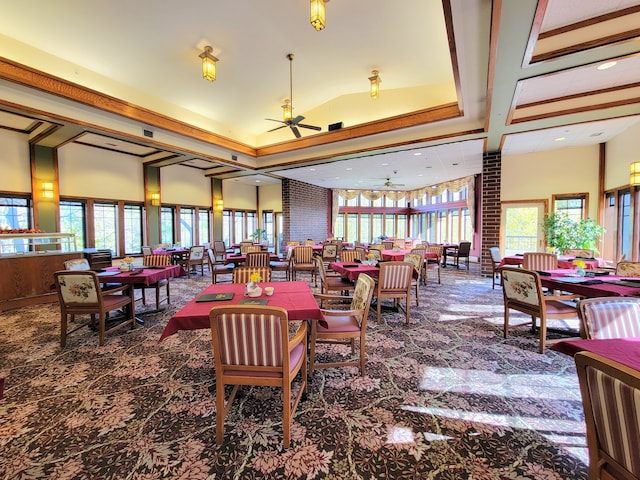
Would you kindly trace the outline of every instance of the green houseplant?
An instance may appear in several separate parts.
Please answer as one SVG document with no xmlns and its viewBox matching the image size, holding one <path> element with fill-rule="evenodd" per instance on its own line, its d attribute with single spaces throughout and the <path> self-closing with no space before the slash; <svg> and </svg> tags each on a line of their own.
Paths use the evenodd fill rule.
<svg viewBox="0 0 640 480">
<path fill-rule="evenodd" d="M 254 242 L 255 243 L 259 243 L 267 240 L 267 230 L 258 228 L 250 235 Z"/>
<path fill-rule="evenodd" d="M 558 253 L 562 253 L 566 248 L 577 249 L 590 249 L 597 252 L 597 242 L 599 238 L 604 232 L 604 228 L 598 225 L 590 218 L 577 221 L 573 220 L 566 214 L 562 212 L 552 212 L 547 215 L 544 220 L 542 225 L 547 247 L 552 248 Z"/>
</svg>

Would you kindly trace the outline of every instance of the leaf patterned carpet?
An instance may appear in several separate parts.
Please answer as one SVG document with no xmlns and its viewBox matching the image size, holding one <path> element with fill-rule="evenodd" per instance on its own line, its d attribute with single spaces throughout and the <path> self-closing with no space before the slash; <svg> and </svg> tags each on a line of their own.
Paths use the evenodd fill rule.
<svg viewBox="0 0 640 480">
<path fill-rule="evenodd" d="M 410 325 L 405 325 L 403 313 L 385 312 L 383 325 L 375 323 L 375 311 L 370 317 L 367 340 L 367 376 L 362 379 L 354 368 L 317 370 L 309 387 L 308 399 L 300 404 L 293 422 L 291 449 L 282 449 L 280 390 L 263 387 L 246 388 L 227 417 L 224 444 L 215 444 L 214 378 L 209 330 L 181 332 L 159 343 L 160 334 L 169 317 L 211 282 L 209 276 L 172 279 L 172 303 L 163 312 L 144 315 L 146 325 L 110 335 L 102 348 L 97 346 L 97 333 L 85 328 L 71 335 L 64 350 L 59 348 L 59 311 L 56 303 L 0 313 L 0 376 L 6 376 L 4 399 L 0 401 L 0 478 L 11 479 L 322 479 L 534 479 L 539 480 L 586 479 L 585 425 L 573 360 L 557 352 L 537 353 L 537 341 L 528 326 L 516 327 L 505 341 L 502 337 L 502 293 L 491 288 L 491 280 L 480 276 L 477 263 L 470 272 L 444 269 L 440 285 L 433 281 L 421 289 L 419 308 L 413 304 Z M 350 351 L 320 346 L 318 355 L 324 358 L 350 356 Z"/>
</svg>

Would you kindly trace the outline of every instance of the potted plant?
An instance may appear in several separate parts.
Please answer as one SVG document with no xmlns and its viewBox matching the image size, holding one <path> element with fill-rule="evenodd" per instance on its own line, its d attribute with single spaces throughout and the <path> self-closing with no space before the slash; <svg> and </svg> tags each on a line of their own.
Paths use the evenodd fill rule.
<svg viewBox="0 0 640 480">
<path fill-rule="evenodd" d="M 559 254 L 565 251 L 565 249 L 589 249 L 598 252 L 597 245 L 598 238 L 604 233 L 604 228 L 598 225 L 590 218 L 577 221 L 573 220 L 566 214 L 562 212 L 552 212 L 547 215 L 544 220 L 542 225 L 547 247 L 552 248 Z"/>
<path fill-rule="evenodd" d="M 255 243 L 261 243 L 267 240 L 267 230 L 258 228 L 250 235 L 254 242 Z"/>
</svg>

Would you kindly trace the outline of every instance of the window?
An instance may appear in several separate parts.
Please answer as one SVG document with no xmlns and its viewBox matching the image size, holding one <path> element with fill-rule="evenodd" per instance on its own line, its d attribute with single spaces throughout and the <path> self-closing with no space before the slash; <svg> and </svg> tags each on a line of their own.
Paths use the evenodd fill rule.
<svg viewBox="0 0 640 480">
<path fill-rule="evenodd" d="M 334 227 L 333 235 L 338 238 L 348 238 L 345 235 L 344 225 L 345 219 L 345 214 L 341 213 L 336 216 L 338 217 L 337 218 L 336 223 Z"/>
<path fill-rule="evenodd" d="M 633 258 L 632 240 L 633 232 L 633 223 L 631 215 L 631 195 L 629 190 L 625 190 L 620 193 L 619 200 L 620 208 L 619 212 L 620 232 L 620 253 L 625 255 L 625 259 L 629 260 Z"/>
<path fill-rule="evenodd" d="M 187 207 L 182 207 L 180 210 L 180 243 L 182 247 L 189 247 L 194 244 L 195 236 L 194 228 L 195 226 L 195 209 Z"/>
<path fill-rule="evenodd" d="M 268 244 L 269 248 L 273 246 L 274 233 L 273 212 L 269 211 L 263 211 L 263 221 L 262 219 L 263 228 L 266 232 Z"/>
<path fill-rule="evenodd" d="M 118 227 L 117 222 L 117 205 L 109 203 L 95 203 L 93 208 L 94 218 L 95 248 L 100 249 L 106 249 L 111 250 L 112 254 L 118 253 L 117 236 Z"/>
<path fill-rule="evenodd" d="M 124 240 L 125 254 L 127 255 L 141 253 L 142 241 L 142 232 L 143 226 L 142 221 L 143 217 L 142 212 L 142 206 L 138 205 L 132 205 L 126 204 L 124 207 Z"/>
<path fill-rule="evenodd" d="M 0 197 L 0 227 L 4 229 L 26 229 L 30 228 L 31 221 L 30 214 L 30 203 L 28 197 L 9 196 Z"/>
<path fill-rule="evenodd" d="M 166 207 L 161 207 L 160 217 L 161 239 L 161 243 L 163 243 L 171 245 L 175 243 L 174 238 L 174 225 L 175 207 Z"/>
<path fill-rule="evenodd" d="M 86 205 L 84 202 L 76 201 L 69 201 L 61 200 L 60 203 L 59 213 L 60 217 L 60 231 L 64 233 L 71 233 L 75 234 L 76 246 L 78 250 L 84 249 L 86 245 Z"/>
<path fill-rule="evenodd" d="M 199 244 L 204 245 L 204 244 L 211 243 L 210 238 L 210 209 L 199 209 L 198 213 L 199 225 Z"/>
<path fill-rule="evenodd" d="M 555 212 L 562 213 L 566 213 L 569 218 L 577 222 L 587 218 L 587 202 L 588 194 L 576 194 L 578 195 L 564 196 L 554 196 L 553 199 Z"/>
</svg>

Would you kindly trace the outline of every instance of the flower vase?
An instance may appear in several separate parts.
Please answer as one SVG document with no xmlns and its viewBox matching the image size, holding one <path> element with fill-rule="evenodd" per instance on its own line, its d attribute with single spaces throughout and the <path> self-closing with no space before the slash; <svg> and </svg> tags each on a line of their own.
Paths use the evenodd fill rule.
<svg viewBox="0 0 640 480">
<path fill-rule="evenodd" d="M 247 296 L 252 297 L 257 297 L 261 295 L 262 294 L 262 290 L 256 282 L 249 282 L 247 285 L 246 292 Z"/>
<path fill-rule="evenodd" d="M 584 277 L 586 274 L 586 272 L 584 268 L 580 267 L 579 266 L 576 270 L 576 274 L 580 277 Z"/>
</svg>

